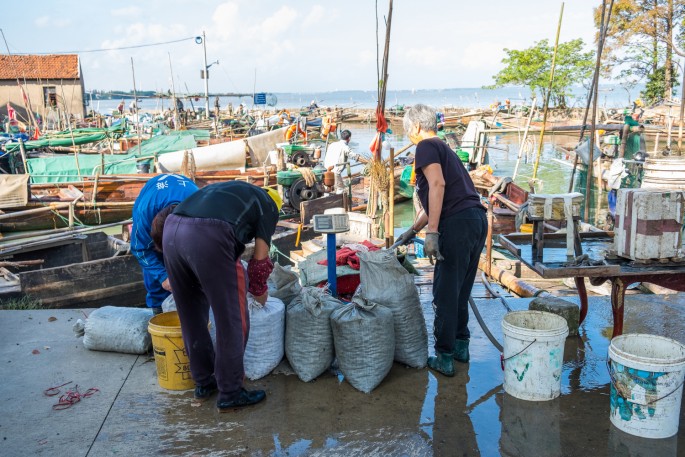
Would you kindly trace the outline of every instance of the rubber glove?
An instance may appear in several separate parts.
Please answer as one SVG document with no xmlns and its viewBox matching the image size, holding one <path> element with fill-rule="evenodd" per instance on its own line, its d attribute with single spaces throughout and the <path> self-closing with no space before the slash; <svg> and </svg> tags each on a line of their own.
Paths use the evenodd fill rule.
<svg viewBox="0 0 685 457">
<path fill-rule="evenodd" d="M 439 232 L 430 232 L 426 234 L 424 245 L 424 253 L 428 257 L 432 266 L 434 263 L 434 258 L 439 261 L 444 261 L 444 257 L 442 255 L 439 251 Z"/>
<path fill-rule="evenodd" d="M 406 245 L 410 243 L 411 241 L 415 236 L 417 232 L 410 228 L 399 236 L 396 240 L 396 243 L 399 243 L 399 245 Z"/>
</svg>

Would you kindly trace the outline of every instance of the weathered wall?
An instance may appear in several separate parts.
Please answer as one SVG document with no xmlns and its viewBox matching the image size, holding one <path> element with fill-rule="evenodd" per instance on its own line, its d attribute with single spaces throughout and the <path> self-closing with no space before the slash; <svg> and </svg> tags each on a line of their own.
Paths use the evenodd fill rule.
<svg viewBox="0 0 685 457">
<path fill-rule="evenodd" d="M 66 111 L 69 114 L 81 119 L 85 116 L 83 96 L 83 89 L 81 80 L 43 80 L 39 81 L 27 81 L 25 87 L 26 92 L 34 112 L 39 113 L 45 120 L 56 117 L 55 109 L 45 106 L 43 88 L 47 86 L 51 86 L 55 87 L 57 95 L 57 108 L 62 112 Z M 15 80 L 0 80 L 0 106 L 4 106 L 9 102 L 16 107 L 24 107 L 24 103 L 19 86 Z"/>
</svg>

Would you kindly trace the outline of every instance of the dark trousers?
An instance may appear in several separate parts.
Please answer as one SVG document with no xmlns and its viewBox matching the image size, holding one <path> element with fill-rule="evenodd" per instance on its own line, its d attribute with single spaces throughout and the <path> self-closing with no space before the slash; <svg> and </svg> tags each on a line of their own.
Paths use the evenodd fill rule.
<svg viewBox="0 0 685 457">
<path fill-rule="evenodd" d="M 180 320 L 185 347 L 189 357 L 191 374 L 196 384 L 202 386 L 211 382 L 212 374 L 216 378 L 221 400 L 234 400 L 239 393 L 244 379 L 243 355 L 249 332 L 249 318 L 247 305 L 245 273 L 239 259 L 245 247 L 235 239 L 233 228 L 229 223 L 220 220 L 183 217 L 171 214 L 165 221 L 163 244 L 164 259 Z M 216 355 L 208 328 L 210 306 L 214 314 L 216 327 Z"/>
<path fill-rule="evenodd" d="M 468 327 L 468 302 L 478 268 L 479 258 L 484 245 L 487 232 L 487 219 L 484 211 L 479 208 L 470 208 L 440 220 L 439 227 L 439 249 L 445 260 L 437 262 L 434 270 L 433 301 L 435 312 L 434 331 L 436 352 L 451 353 L 456 339 L 469 339 L 470 335 Z"/>
</svg>

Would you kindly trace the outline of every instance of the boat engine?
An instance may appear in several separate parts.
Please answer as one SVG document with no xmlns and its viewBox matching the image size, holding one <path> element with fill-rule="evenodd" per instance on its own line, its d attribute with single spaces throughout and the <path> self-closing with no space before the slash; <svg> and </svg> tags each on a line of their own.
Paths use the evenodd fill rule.
<svg viewBox="0 0 685 457">
<path fill-rule="evenodd" d="M 313 169 L 312 173 L 315 179 L 313 185 L 308 185 L 307 180 L 303 177 L 301 172 L 297 170 L 279 171 L 277 174 L 277 183 L 283 187 L 284 207 L 292 211 L 299 211 L 301 202 L 315 199 L 323 196 L 325 189 L 322 182 L 323 178 L 323 170 Z"/>
</svg>

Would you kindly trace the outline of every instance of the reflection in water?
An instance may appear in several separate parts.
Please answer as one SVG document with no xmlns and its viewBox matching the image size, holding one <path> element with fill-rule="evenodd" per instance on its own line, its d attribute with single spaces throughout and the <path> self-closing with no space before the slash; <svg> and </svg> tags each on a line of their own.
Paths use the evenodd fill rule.
<svg viewBox="0 0 685 457">
<path fill-rule="evenodd" d="M 560 402 L 559 398 L 553 400 L 534 402 L 517 399 L 506 393 L 501 393 L 496 396 L 497 402 L 500 407 L 500 419 L 502 426 L 500 441 L 500 451 L 503 456 L 525 456 L 529 457 L 542 456 L 562 456 L 560 436 Z"/>
<path fill-rule="evenodd" d="M 675 457 L 677 455 L 678 442 L 677 435 L 666 439 L 650 439 L 642 438 L 628 434 L 612 426 L 609 431 L 608 454 L 611 457 L 652 457 L 656 456 L 663 457 Z"/>
<path fill-rule="evenodd" d="M 433 427 L 435 420 L 435 401 L 437 394 L 438 381 L 432 372 L 429 371 L 428 376 L 428 382 L 426 390 L 426 395 L 423 403 L 419 425 L 421 430 L 432 440 L 433 438 Z"/>
<path fill-rule="evenodd" d="M 440 455 L 451 456 L 455 455 L 468 456 L 477 456 L 481 455 L 471 419 L 466 412 L 467 406 L 467 399 L 466 386 L 470 380 L 466 370 L 459 372 L 454 378 L 448 378 L 441 376 L 437 379 L 437 395 L 435 399 L 435 422 L 433 432 L 433 447 L 434 455 Z"/>
</svg>

